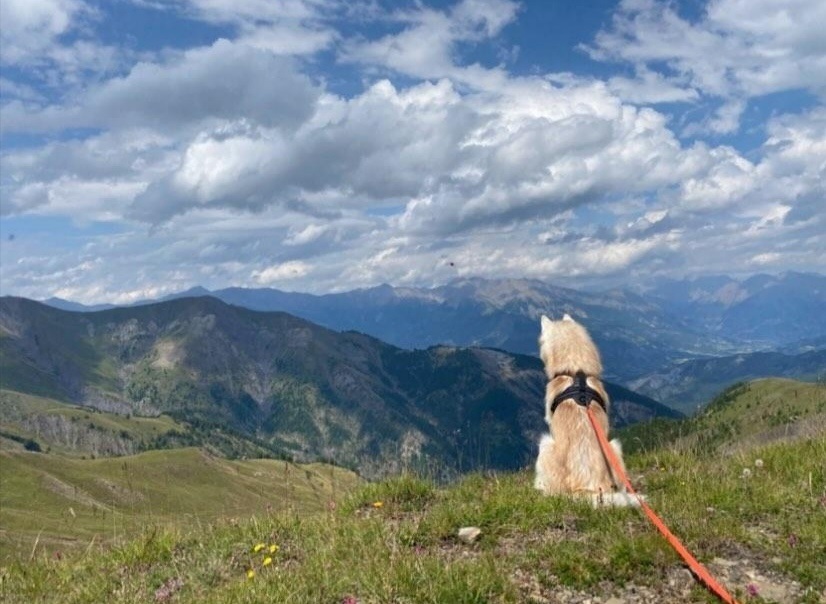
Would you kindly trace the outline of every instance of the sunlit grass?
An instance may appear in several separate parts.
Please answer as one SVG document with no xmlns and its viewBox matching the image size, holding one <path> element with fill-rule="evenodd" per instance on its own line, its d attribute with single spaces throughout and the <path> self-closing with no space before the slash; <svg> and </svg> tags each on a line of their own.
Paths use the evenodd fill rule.
<svg viewBox="0 0 826 604">
<path fill-rule="evenodd" d="M 294 510 L 259 515 L 235 522 L 220 519 L 190 531 L 172 527 L 149 527 L 137 538 L 102 552 L 93 548 L 56 559 L 53 551 L 44 551 L 3 568 L 2 583 L 7 602 L 157 602 L 311 602 L 527 602 L 534 590 L 570 589 L 607 595 L 631 583 L 657 591 L 683 564 L 636 509 L 596 509 L 565 498 L 543 497 L 533 490 L 529 472 L 510 474 L 471 475 L 446 488 L 411 475 L 363 486 L 336 506 L 307 516 Z M 826 439 L 793 444 L 779 444 L 717 459 L 667 451 L 628 458 L 631 473 L 670 527 L 703 562 L 721 558 L 750 560 L 757 568 L 800 582 L 802 602 L 816 602 L 826 587 L 826 519 Z M 462 526 L 479 526 L 482 535 L 475 543 L 465 544 L 455 536 Z M 745 582 L 729 586 L 742 600 L 756 601 Z M 690 592 L 686 601 L 713 601 L 699 586 Z"/>
</svg>

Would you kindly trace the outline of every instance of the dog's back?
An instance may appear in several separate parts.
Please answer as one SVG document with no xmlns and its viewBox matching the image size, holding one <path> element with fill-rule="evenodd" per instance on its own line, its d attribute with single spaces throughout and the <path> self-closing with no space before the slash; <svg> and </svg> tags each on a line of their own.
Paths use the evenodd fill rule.
<svg viewBox="0 0 826 604">
<path fill-rule="evenodd" d="M 622 489 L 616 490 L 617 481 L 608 467 L 585 408 L 571 399 L 561 402 L 552 413 L 553 400 L 574 383 L 573 376 L 579 372 L 587 374 L 587 386 L 597 392 L 605 403 L 605 407 L 598 406 L 594 409 L 597 420 L 607 434 L 608 428 L 608 396 L 600 379 L 602 367 L 598 351 L 585 328 L 566 315 L 561 321 L 552 321 L 543 315 L 541 334 L 539 340 L 540 353 L 549 380 L 545 395 L 546 419 L 551 433 L 542 437 L 536 465 L 535 487 L 545 493 L 583 495 L 590 497 L 595 504 L 630 505 L 635 504 Z M 618 440 L 610 442 L 620 460 L 621 450 Z"/>
</svg>

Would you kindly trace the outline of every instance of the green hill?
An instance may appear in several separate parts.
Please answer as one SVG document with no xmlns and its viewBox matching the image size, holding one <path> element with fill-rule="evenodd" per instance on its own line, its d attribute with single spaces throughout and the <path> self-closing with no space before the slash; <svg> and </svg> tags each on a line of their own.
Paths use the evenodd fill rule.
<svg viewBox="0 0 826 604">
<path fill-rule="evenodd" d="M 350 471 L 322 464 L 296 465 L 282 460 L 226 460 L 193 448 L 149 452 L 116 458 L 84 459 L 21 451 L 0 451 L 0 557 L 13 558 L 25 557 L 35 544 L 54 552 L 103 542 L 112 543 L 126 536 L 135 536 L 145 526 L 175 526 L 181 529 L 226 518 L 241 517 L 292 508 L 304 513 L 318 512 L 360 480 Z"/>
<path fill-rule="evenodd" d="M 281 461 L 226 461 L 193 450 L 153 452 L 134 457 L 87 461 L 26 452 L 3 453 L 4 480 L 18 480 L 11 490 L 2 485 L 2 525 L 22 524 L 26 508 L 31 522 L 16 556 L 0 568 L 0 585 L 7 602 L 87 602 L 266 603 L 270 602 L 321 603 L 420 602 L 424 603 L 621 602 L 713 602 L 713 598 L 695 582 L 677 556 L 637 509 L 596 510 L 568 498 L 544 497 L 533 490 L 531 472 L 472 474 L 449 486 L 408 475 L 360 486 L 333 506 L 324 505 L 354 482 L 352 475 L 338 476 L 332 468 L 296 468 Z M 625 458 L 633 481 L 683 542 L 741 602 L 814 603 L 826 601 L 826 432 L 811 420 L 822 415 L 822 387 L 780 380 L 762 380 L 722 393 L 703 416 L 668 424 L 650 444 Z M 75 530 L 81 548 L 67 551 L 65 542 L 45 539 L 48 527 L 50 534 Z M 766 431 L 810 422 L 814 429 L 766 439 Z M 94 505 L 108 513 L 99 530 L 84 526 Z M 459 527 L 480 527 L 479 541 L 466 543 L 456 537 Z M 283 482 L 287 466 L 304 481 L 291 487 Z M 719 432 L 736 418 L 741 422 L 738 430 Z M 120 536 L 137 529 L 137 537 L 122 540 Z M 110 514 L 106 506 L 117 505 L 121 515 Z M 49 512 L 36 519 L 36 507 Z M 633 433 L 625 432 L 626 449 Z"/>
<path fill-rule="evenodd" d="M 668 369 L 631 381 L 630 386 L 636 391 L 653 396 L 677 410 L 690 414 L 700 408 L 717 393 L 735 383 L 770 377 L 781 377 L 812 382 L 823 382 L 826 378 L 826 348 L 786 354 L 779 352 L 762 352 L 744 353 L 735 355 L 684 360 L 672 365 Z"/>
<path fill-rule="evenodd" d="M 741 450 L 760 444 L 809 438 L 826 433 L 826 385 L 785 379 L 772 378 L 737 384 L 722 392 L 696 415 L 681 421 L 657 419 L 624 428 L 619 433 L 626 452 L 666 448 L 678 451 L 690 450 L 699 454 L 714 455 Z"/>
<path fill-rule="evenodd" d="M 711 596 L 694 582 L 676 555 L 636 509 L 595 510 L 564 498 L 543 498 L 532 489 L 528 472 L 472 476 L 442 490 L 429 481 L 404 477 L 366 486 L 335 510 L 312 516 L 264 512 L 241 522 L 203 520 L 197 528 L 149 527 L 137 538 L 108 549 L 55 557 L 63 545 L 27 543 L 28 555 L 0 570 L 7 602 L 122 602 L 237 603 L 400 602 L 434 603 L 609 602 L 712 602 Z M 631 471 L 654 506 L 686 544 L 742 602 L 822 603 L 826 587 L 826 517 L 824 513 L 826 440 L 822 439 L 764 446 L 725 461 L 668 451 L 629 459 Z M 468 545 L 455 537 L 462 526 L 477 526 L 482 530 L 480 541 Z M 750 478 L 743 478 L 744 467 L 753 469 Z"/>
</svg>

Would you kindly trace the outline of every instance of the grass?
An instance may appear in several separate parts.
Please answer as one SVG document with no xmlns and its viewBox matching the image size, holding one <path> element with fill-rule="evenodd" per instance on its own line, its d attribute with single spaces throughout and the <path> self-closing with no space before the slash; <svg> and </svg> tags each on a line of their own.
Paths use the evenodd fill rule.
<svg viewBox="0 0 826 604">
<path fill-rule="evenodd" d="M 522 602 L 571 594 L 624 594 L 631 585 L 637 594 L 650 594 L 650 601 L 713 602 L 705 590 L 690 584 L 679 593 L 668 587 L 681 568 L 681 562 L 636 509 L 596 510 L 570 499 L 539 496 L 532 488 L 528 471 L 510 474 L 472 475 L 446 488 L 408 475 L 361 487 L 339 505 L 309 516 L 293 509 L 264 511 L 238 521 L 220 517 L 193 527 L 151 524 L 138 537 L 105 549 L 95 547 L 56 559 L 54 547 L 39 547 L 32 557 L 23 556 L 2 569 L 2 584 L 8 602 L 95 602 L 115 598 L 120 602 L 168 601 L 181 602 L 295 602 L 299 603 L 382 602 Z M 701 560 L 729 559 L 781 582 L 797 582 L 792 601 L 819 602 L 826 586 L 826 469 L 826 440 L 822 439 L 770 445 L 720 460 L 689 453 L 661 452 L 633 456 L 627 461 L 637 482 L 670 526 Z M 473 525 L 483 531 L 477 543 L 465 544 L 455 536 L 460 527 Z M 279 546 L 265 567 L 266 553 L 252 551 L 256 543 Z M 728 586 L 747 601 L 748 577 Z"/>
<path fill-rule="evenodd" d="M 305 466 L 274 460 L 225 460 L 192 448 L 146 452 L 139 455 L 91 460 L 24 452 L 0 452 L 0 527 L 0 561 L 28 556 L 37 540 L 39 548 L 52 553 L 86 547 L 90 543 L 113 543 L 137 534 L 143 526 L 196 526 L 219 518 L 240 517 L 293 507 L 303 513 L 317 512 L 359 482 L 352 472 L 320 464 Z"/>
<path fill-rule="evenodd" d="M 597 597 L 637 602 L 714 602 L 714 597 L 692 580 L 678 557 L 638 510 L 594 509 L 573 499 L 541 496 L 532 487 L 532 472 L 472 474 L 449 486 L 409 474 L 359 486 L 355 475 L 320 464 L 297 466 L 274 460 L 230 461 L 187 449 L 159 451 L 126 458 L 86 460 L 23 452 L 0 453 L 0 522 L 4 557 L 0 558 L 0 586 L 4 602 L 280 602 L 346 604 L 456 602 L 465 603 L 578 602 Z M 651 424 L 623 432 L 625 446 L 638 434 L 637 451 L 625 457 L 633 482 L 684 543 L 741 602 L 826 602 L 826 438 L 817 421 L 823 412 L 822 387 L 783 380 L 762 380 L 724 392 L 703 415 L 679 423 Z M 457 537 L 459 527 L 481 528 L 481 537 L 470 545 Z M 808 431 L 787 426 L 814 426 Z"/>
<path fill-rule="evenodd" d="M 747 449 L 757 445 L 826 433 L 826 385 L 819 383 L 807 383 L 793 380 L 770 378 L 735 385 L 725 390 L 697 415 L 686 420 L 657 419 L 625 428 L 617 432 L 627 453 L 650 450 L 669 449 L 684 451 L 691 450 L 701 455 Z"/>
</svg>

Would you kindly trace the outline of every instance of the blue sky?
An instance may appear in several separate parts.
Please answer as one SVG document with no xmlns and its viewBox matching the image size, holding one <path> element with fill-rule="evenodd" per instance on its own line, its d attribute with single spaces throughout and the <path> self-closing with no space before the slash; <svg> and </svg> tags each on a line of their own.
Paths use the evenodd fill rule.
<svg viewBox="0 0 826 604">
<path fill-rule="evenodd" d="M 199 286 L 260 286 L 319 293 L 380 284 L 431 286 L 464 276 L 536 278 L 573 286 L 635 285 L 654 278 L 823 269 L 826 173 L 826 42 L 818 26 L 826 21 L 826 4 L 817 0 L 515 2 L 508 0 L 465 0 L 457 2 L 347 2 L 335 0 L 7 0 L 0 5 L 0 196 L 0 290 L 39 299 L 55 295 L 84 302 L 127 302 Z"/>
</svg>

